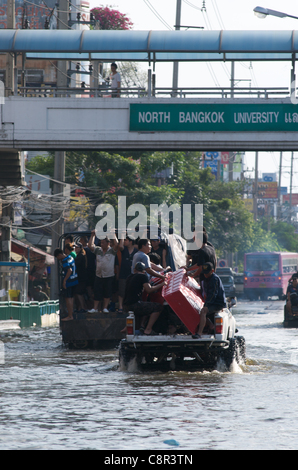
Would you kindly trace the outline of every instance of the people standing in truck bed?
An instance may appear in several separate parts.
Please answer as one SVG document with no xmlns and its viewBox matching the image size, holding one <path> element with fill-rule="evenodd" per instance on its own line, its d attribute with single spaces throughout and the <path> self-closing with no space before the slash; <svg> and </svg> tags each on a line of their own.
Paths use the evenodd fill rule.
<svg viewBox="0 0 298 470">
<path fill-rule="evenodd" d="M 75 248 L 76 254 L 75 263 L 78 276 L 78 285 L 76 291 L 76 296 L 77 296 L 76 300 L 78 301 L 78 305 L 77 310 L 81 313 L 87 309 L 85 298 L 87 295 L 87 258 L 86 253 L 81 243 L 76 243 Z"/>
<path fill-rule="evenodd" d="M 80 242 L 82 245 L 85 251 L 87 259 L 87 273 L 86 286 L 88 298 L 87 303 L 87 307 L 91 309 L 92 307 L 93 309 L 94 287 L 95 278 L 96 262 L 96 257 L 94 253 L 89 249 L 88 244 L 88 240 L 87 236 L 83 235 L 80 238 Z"/>
<path fill-rule="evenodd" d="M 115 233 L 114 235 L 115 243 L 113 247 L 110 246 L 110 239 L 108 238 L 101 240 L 101 246 L 94 246 L 95 230 L 92 230 L 90 240 L 89 238 L 88 246 L 92 252 L 94 252 L 96 256 L 96 272 L 94 288 L 94 305 L 93 309 L 89 310 L 89 313 L 94 313 L 98 311 L 99 303 L 103 300 L 103 313 L 109 313 L 108 306 L 113 293 L 113 289 L 115 258 L 117 254 L 118 246 L 119 243 Z"/>
<path fill-rule="evenodd" d="M 119 300 L 118 311 L 119 313 L 123 313 L 123 302 L 125 291 L 126 280 L 131 273 L 131 269 L 133 257 L 137 253 L 137 249 L 134 245 L 135 241 L 127 236 L 125 239 L 121 237 L 119 244 L 119 249 L 122 255 L 121 259 L 121 263 L 119 275 L 118 292 L 118 302 Z"/>
<path fill-rule="evenodd" d="M 54 252 L 54 257 L 62 262 L 62 267 L 64 276 L 62 286 L 64 294 L 66 298 L 66 305 L 68 314 L 67 317 L 61 319 L 61 321 L 66 321 L 73 320 L 74 301 L 74 297 L 76 292 L 76 287 L 78 283 L 78 276 L 76 270 L 75 262 L 71 254 L 72 247 L 68 245 L 64 247 L 65 254 L 61 249 L 57 248 Z"/>
</svg>

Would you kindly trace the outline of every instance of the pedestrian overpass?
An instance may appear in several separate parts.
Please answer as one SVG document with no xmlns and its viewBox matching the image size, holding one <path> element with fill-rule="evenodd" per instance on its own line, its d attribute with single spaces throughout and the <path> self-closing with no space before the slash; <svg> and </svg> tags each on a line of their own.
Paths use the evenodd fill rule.
<svg viewBox="0 0 298 470">
<path fill-rule="evenodd" d="M 3 185 L 5 156 L 10 156 L 21 150 L 130 150 L 264 150 L 298 150 L 298 109 L 296 96 L 295 67 L 298 51 L 298 33 L 293 31 L 102 31 L 46 30 L 0 30 L 0 53 L 10 53 L 15 59 L 22 53 L 24 67 L 25 59 L 35 59 L 67 61 L 131 61 L 148 63 L 148 90 L 121 90 L 121 98 L 108 98 L 109 93 L 99 89 L 29 89 L 25 85 L 22 89 L 6 90 L 6 96 L 1 105 L 0 136 L 0 184 Z M 188 90 L 177 89 L 167 90 L 155 88 L 155 63 L 175 61 L 207 62 L 218 61 L 275 61 L 277 66 L 280 61 L 291 61 L 292 67 L 288 89 L 241 89 L 233 87 L 233 82 L 230 89 Z"/>
<path fill-rule="evenodd" d="M 244 150 L 298 150 L 298 107 L 292 104 L 290 99 L 236 99 L 140 98 L 76 98 L 72 97 L 50 98 L 39 97 L 27 98 L 13 96 L 6 99 L 2 106 L 0 128 L 1 150 L 101 150 L 114 151 L 118 149 L 129 150 Z"/>
</svg>

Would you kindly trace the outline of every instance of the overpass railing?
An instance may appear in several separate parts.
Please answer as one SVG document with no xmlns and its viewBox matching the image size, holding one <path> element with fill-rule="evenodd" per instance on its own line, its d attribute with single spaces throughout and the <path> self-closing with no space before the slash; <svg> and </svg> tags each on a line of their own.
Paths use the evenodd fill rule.
<svg viewBox="0 0 298 470">
<path fill-rule="evenodd" d="M 212 97 L 225 99 L 230 98 L 285 98 L 290 96 L 290 89 L 286 87 L 267 87 L 263 88 L 255 87 L 243 87 L 239 88 L 221 87 L 204 87 L 192 88 L 182 87 L 177 89 L 162 87 L 155 87 L 150 90 L 140 87 L 122 88 L 117 91 L 107 88 L 60 88 L 43 85 L 39 87 L 22 87 L 18 88 L 18 95 L 24 97 L 34 97 L 49 98 L 53 97 L 100 98 L 111 98 L 115 97 L 128 98 L 156 97 L 161 98 L 201 98 Z"/>
<path fill-rule="evenodd" d="M 130 98 L 131 97 L 135 97 L 139 98 L 143 96 L 147 96 L 147 92 L 145 88 L 138 87 L 126 88 L 122 88 L 118 90 L 107 88 L 84 88 L 76 87 L 72 88 L 66 87 L 65 88 L 59 87 L 60 88 L 43 85 L 39 87 L 18 87 L 18 95 L 24 97 L 73 97 L 82 98 L 89 97 L 93 98 L 95 97 L 108 98 L 117 97 L 117 96 Z"/>
<path fill-rule="evenodd" d="M 243 88 L 215 87 L 211 88 L 180 88 L 176 89 L 168 88 L 156 88 L 154 95 L 156 97 L 169 97 L 184 98 L 207 97 L 234 98 L 244 97 L 249 98 L 263 98 L 267 99 L 271 97 L 285 97 L 290 95 L 290 90 L 286 87 L 275 88 L 275 87 L 262 88 L 242 87 Z"/>
</svg>

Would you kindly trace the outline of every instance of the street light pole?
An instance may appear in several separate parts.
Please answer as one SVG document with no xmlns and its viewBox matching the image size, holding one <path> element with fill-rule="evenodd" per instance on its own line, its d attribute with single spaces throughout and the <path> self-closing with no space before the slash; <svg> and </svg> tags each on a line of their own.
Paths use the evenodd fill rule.
<svg viewBox="0 0 298 470">
<path fill-rule="evenodd" d="M 179 62 L 175 61 L 173 64 L 173 96 L 177 96 L 178 80 L 178 76 Z M 176 19 L 175 30 L 180 30 L 181 18 L 181 0 L 177 0 L 176 7 Z"/>
<path fill-rule="evenodd" d="M 268 16 L 273 16 L 281 18 L 290 17 L 288 18 L 298 19 L 298 17 L 297 16 L 289 15 L 289 14 L 269 9 L 258 6 L 254 8 L 254 12 L 257 17 L 263 19 L 267 17 Z"/>
</svg>

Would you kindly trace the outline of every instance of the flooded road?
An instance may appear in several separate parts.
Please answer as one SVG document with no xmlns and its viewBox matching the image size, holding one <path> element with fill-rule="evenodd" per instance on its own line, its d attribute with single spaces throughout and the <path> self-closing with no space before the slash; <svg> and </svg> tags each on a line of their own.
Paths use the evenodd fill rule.
<svg viewBox="0 0 298 470">
<path fill-rule="evenodd" d="M 233 311 L 240 334 L 246 338 L 247 350 L 247 363 L 244 367 L 235 366 L 232 372 L 213 371 L 209 372 L 128 373 L 119 371 L 117 351 L 74 351 L 62 347 L 59 328 L 33 328 L 0 333 L 0 338 L 5 348 L 5 363 L 0 365 L 0 449 L 71 449 L 140 450 L 247 449 L 297 449 L 298 423 L 297 417 L 298 351 L 298 330 L 282 328 L 284 302 L 276 301 L 240 303 Z"/>
</svg>

